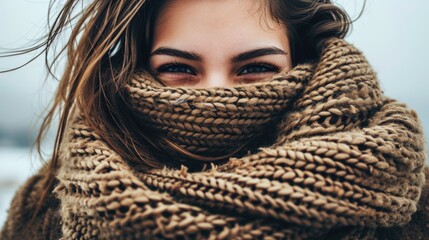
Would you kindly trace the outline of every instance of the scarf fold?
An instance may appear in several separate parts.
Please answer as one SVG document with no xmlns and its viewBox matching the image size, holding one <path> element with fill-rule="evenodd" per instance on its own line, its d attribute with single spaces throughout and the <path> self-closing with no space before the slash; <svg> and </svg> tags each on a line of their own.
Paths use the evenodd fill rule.
<svg viewBox="0 0 429 240">
<path fill-rule="evenodd" d="M 135 110 L 140 112 L 145 124 L 189 152 L 210 157 L 227 154 L 254 139 L 267 137 L 273 140 L 269 145 L 260 146 L 255 152 L 230 157 L 226 163 L 210 165 L 212 169 L 189 173 L 185 165 L 180 169 L 165 168 L 139 172 L 134 169 L 89 128 L 78 111 L 73 117 L 60 153 L 61 167 L 57 176 L 59 184 L 54 191 L 61 202 L 62 230 L 64 239 L 139 239 L 143 238 L 168 239 L 293 239 L 340 238 L 346 236 L 352 239 L 372 237 L 376 228 L 398 226 L 407 223 L 417 208 L 425 176 L 423 171 L 425 155 L 422 127 L 415 111 L 383 95 L 375 74 L 361 52 L 342 39 L 330 39 L 326 43 L 319 62 L 313 65 L 301 65 L 288 72 L 283 72 L 264 82 L 227 88 L 172 88 L 160 86 L 148 74 L 140 73 L 131 79 L 128 87 Z"/>
<path fill-rule="evenodd" d="M 168 139 L 167 144 L 174 143 L 185 151 L 198 156 L 202 156 L 208 160 L 220 160 L 224 159 L 223 155 L 230 153 L 238 154 L 246 151 L 245 145 L 255 139 L 267 136 L 267 132 L 276 128 L 276 124 L 289 108 L 292 101 L 302 92 L 312 73 L 312 65 L 302 65 L 289 72 L 284 72 L 262 82 L 237 86 L 228 88 L 224 87 L 201 88 L 187 87 L 167 87 L 163 86 L 155 80 L 146 72 L 135 74 L 128 88 L 135 110 L 140 113 L 142 124 Z"/>
</svg>

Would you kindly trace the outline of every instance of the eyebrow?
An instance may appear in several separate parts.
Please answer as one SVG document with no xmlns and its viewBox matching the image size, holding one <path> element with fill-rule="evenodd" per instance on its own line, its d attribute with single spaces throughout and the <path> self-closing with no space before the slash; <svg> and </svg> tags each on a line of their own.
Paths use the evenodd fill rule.
<svg viewBox="0 0 429 240">
<path fill-rule="evenodd" d="M 262 48 L 248 51 L 240 54 L 232 58 L 232 62 L 241 62 L 255 58 L 268 55 L 287 55 L 287 52 L 284 51 L 276 47 L 270 47 L 268 48 Z"/>
<path fill-rule="evenodd" d="M 158 55 L 166 55 L 176 57 L 178 57 L 194 61 L 202 61 L 202 59 L 201 55 L 197 54 L 198 53 L 189 52 L 171 48 L 161 47 L 151 53 L 151 56 Z"/>
<path fill-rule="evenodd" d="M 288 53 L 276 47 L 269 47 L 267 48 L 263 48 L 251 50 L 237 55 L 232 58 L 232 62 L 236 63 L 237 62 L 241 62 L 255 58 L 268 55 L 286 55 Z M 158 55 L 165 55 L 182 58 L 194 61 L 201 61 L 203 60 L 202 56 L 197 53 L 180 50 L 166 47 L 160 47 L 151 53 L 151 56 Z"/>
</svg>

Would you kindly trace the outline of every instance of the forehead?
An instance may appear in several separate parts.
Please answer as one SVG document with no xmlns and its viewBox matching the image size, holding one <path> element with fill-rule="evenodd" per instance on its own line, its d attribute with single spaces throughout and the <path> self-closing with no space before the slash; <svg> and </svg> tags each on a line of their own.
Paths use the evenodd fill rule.
<svg viewBox="0 0 429 240">
<path fill-rule="evenodd" d="M 154 44 L 153 48 L 166 45 L 179 48 L 203 49 L 210 45 L 211 48 L 222 47 L 245 48 L 247 44 L 263 43 L 270 44 L 270 42 L 283 41 L 286 36 L 285 28 L 267 15 L 261 0 L 171 0 L 162 10 L 157 18 L 155 23 L 154 40 Z"/>
</svg>

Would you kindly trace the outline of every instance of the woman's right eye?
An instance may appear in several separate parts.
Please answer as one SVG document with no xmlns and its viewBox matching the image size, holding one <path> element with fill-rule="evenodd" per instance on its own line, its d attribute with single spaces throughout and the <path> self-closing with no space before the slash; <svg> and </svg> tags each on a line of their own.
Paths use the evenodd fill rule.
<svg viewBox="0 0 429 240">
<path fill-rule="evenodd" d="M 197 80 L 197 71 L 192 67 L 186 64 L 173 62 L 175 63 L 170 63 L 164 64 L 154 69 L 154 73 L 160 81 L 169 86 L 185 86 L 189 85 L 190 86 L 196 84 Z"/>
<path fill-rule="evenodd" d="M 175 63 L 171 64 L 166 64 L 159 67 L 155 69 L 157 73 L 162 73 L 181 74 L 185 74 L 196 75 L 196 74 L 195 70 L 191 67 L 185 64 L 180 64 Z"/>
</svg>

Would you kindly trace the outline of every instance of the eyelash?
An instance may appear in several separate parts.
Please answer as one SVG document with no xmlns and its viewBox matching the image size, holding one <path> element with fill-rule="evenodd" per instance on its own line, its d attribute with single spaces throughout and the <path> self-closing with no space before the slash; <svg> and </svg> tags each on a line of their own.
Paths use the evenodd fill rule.
<svg viewBox="0 0 429 240">
<path fill-rule="evenodd" d="M 240 76 L 248 74 L 263 74 L 267 72 L 279 72 L 281 68 L 281 67 L 276 65 L 270 64 L 263 62 L 255 62 L 246 65 L 238 70 L 237 75 Z M 162 73 L 175 74 L 189 74 L 196 75 L 196 73 L 195 69 L 186 64 L 180 62 L 174 61 L 174 62 L 162 65 L 159 67 L 155 69 L 155 73 L 158 74 Z M 249 73 L 243 74 L 239 74 L 250 67 L 263 67 L 267 69 L 267 71 Z M 188 68 L 186 69 L 190 71 L 190 73 L 186 72 L 178 72 L 170 71 L 167 69 L 173 67 L 177 67 Z"/>
<path fill-rule="evenodd" d="M 258 72 L 250 73 L 247 74 L 262 74 L 269 72 L 279 72 L 281 68 L 281 67 L 276 65 L 270 64 L 263 62 L 255 62 L 246 65 L 238 70 L 237 75 L 239 76 L 243 76 L 239 74 L 250 67 L 263 67 L 267 69 L 267 71 Z M 245 75 L 247 75 L 246 74 L 242 74 Z"/>
<path fill-rule="evenodd" d="M 162 73 L 175 74 L 188 74 L 190 73 L 178 72 L 169 71 L 166 69 L 173 67 L 180 67 L 187 68 L 190 70 L 192 75 L 196 75 L 196 73 L 195 69 L 186 64 L 176 61 L 174 61 L 174 62 L 162 65 L 159 67 L 155 69 L 155 73 L 158 74 Z"/>
</svg>

